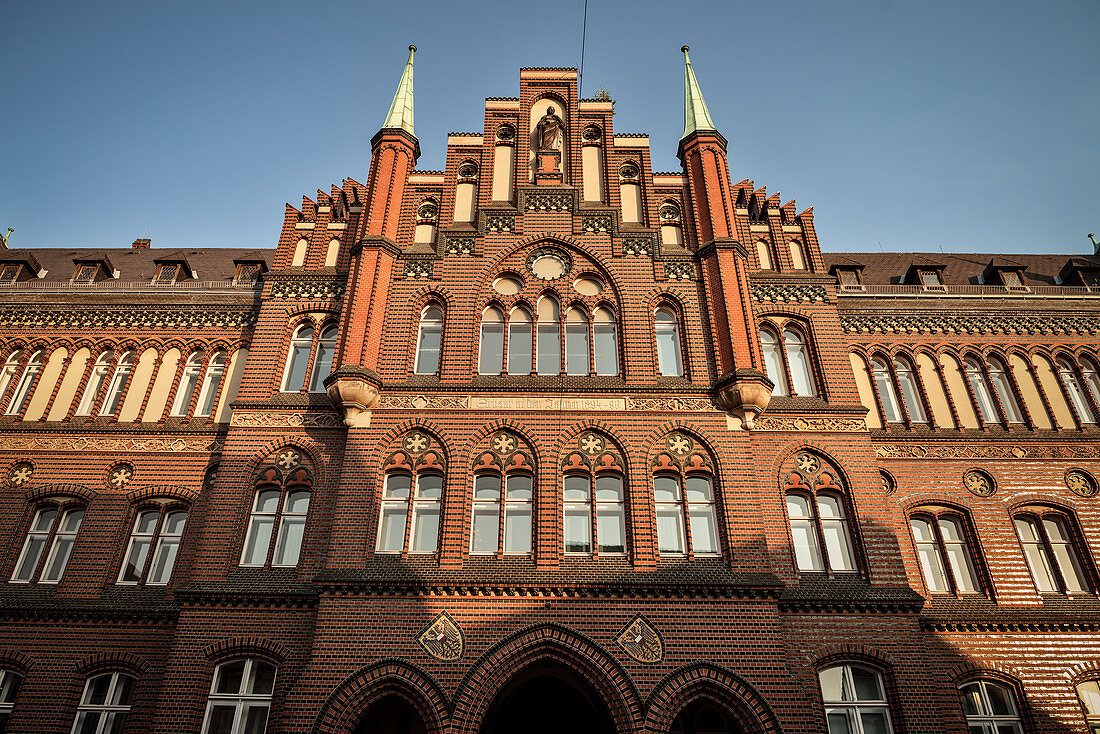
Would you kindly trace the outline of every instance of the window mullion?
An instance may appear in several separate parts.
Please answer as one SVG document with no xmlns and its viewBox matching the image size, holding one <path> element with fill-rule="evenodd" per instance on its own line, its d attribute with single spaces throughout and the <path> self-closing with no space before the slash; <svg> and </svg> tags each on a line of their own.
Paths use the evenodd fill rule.
<svg viewBox="0 0 1100 734">
<path fill-rule="evenodd" d="M 816 492 L 811 492 L 809 496 L 809 503 L 812 515 L 814 527 L 818 537 L 818 542 L 822 559 L 823 569 L 832 576 L 833 568 L 829 556 L 824 529 L 818 506 L 818 500 Z"/>
<path fill-rule="evenodd" d="M 307 362 L 305 376 L 302 384 L 298 392 L 308 392 L 311 384 L 313 372 L 316 366 L 315 361 L 318 349 L 321 331 L 320 325 L 314 324 L 312 340 Z"/>
<path fill-rule="evenodd" d="M 940 556 L 949 590 L 953 595 L 958 596 L 958 587 L 954 569 L 950 562 L 949 556 L 947 552 L 947 546 L 942 534 L 939 524 L 939 516 L 933 515 L 931 519 L 930 525 L 936 541 L 937 551 Z"/>
<path fill-rule="evenodd" d="M 907 429 L 913 428 L 913 423 L 907 402 L 905 392 L 902 388 L 897 373 L 895 362 L 895 358 L 891 357 L 886 360 L 889 378 L 897 396 L 902 420 Z"/>
</svg>

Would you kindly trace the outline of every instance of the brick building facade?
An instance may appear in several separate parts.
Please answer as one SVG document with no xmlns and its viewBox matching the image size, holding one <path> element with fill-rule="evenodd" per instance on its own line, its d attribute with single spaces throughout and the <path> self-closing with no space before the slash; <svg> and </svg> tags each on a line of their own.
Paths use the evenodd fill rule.
<svg viewBox="0 0 1100 734">
<path fill-rule="evenodd" d="M 287 210 L 276 250 L 160 250 L 139 239 L 130 249 L 0 252 L 0 445 L 5 469 L 0 508 L 0 717 L 9 732 L 393 732 L 401 734 L 497 733 L 510 729 L 693 734 L 789 732 L 1100 732 L 1100 499 L 1096 498 L 1100 257 L 822 253 L 810 210 L 729 175 L 726 140 L 712 122 L 685 52 L 685 126 L 678 173 L 652 171 L 648 136 L 615 132 L 611 102 L 579 98 L 575 69 L 521 69 L 519 97 L 486 99 L 484 132 L 450 134 L 444 171 L 416 170 L 411 54 L 385 123 L 374 139 L 366 184 L 350 179 Z"/>
</svg>

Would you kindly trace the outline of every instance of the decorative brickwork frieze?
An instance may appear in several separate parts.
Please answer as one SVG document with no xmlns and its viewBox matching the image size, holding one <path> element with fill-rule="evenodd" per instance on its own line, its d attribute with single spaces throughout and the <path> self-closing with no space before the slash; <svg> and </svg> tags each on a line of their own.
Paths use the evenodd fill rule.
<svg viewBox="0 0 1100 734">
<path fill-rule="evenodd" d="M 859 315 L 841 316 L 841 325 L 846 333 L 891 333 L 1011 335 L 1071 335 L 1094 336 L 1100 333 L 1100 318 L 1044 315 L 1040 316 L 1008 316 L 986 315 L 979 316 L 939 315 Z"/>
<path fill-rule="evenodd" d="M 346 281 L 341 278 L 307 278 L 280 278 L 273 283 L 271 294 L 272 298 L 292 300 L 308 300 L 312 301 L 327 300 L 334 300 L 342 298 L 346 289 Z"/>
<path fill-rule="evenodd" d="M 772 302 L 825 302 L 827 298 L 827 291 L 825 287 L 817 285 L 799 284 L 755 283 L 752 287 L 752 296 L 754 300 L 767 303 Z"/>
</svg>

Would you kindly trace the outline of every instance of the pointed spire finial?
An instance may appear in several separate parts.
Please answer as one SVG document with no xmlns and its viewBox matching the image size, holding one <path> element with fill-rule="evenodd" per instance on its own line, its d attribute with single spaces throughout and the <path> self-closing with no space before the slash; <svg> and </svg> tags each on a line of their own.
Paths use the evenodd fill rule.
<svg viewBox="0 0 1100 734">
<path fill-rule="evenodd" d="M 684 132 L 682 138 L 686 137 L 695 131 L 706 130 L 716 131 L 694 73 L 688 53 L 689 47 L 685 44 L 681 49 L 685 57 L 685 99 Z"/>
<path fill-rule="evenodd" d="M 384 123 L 382 129 L 394 128 L 404 130 L 415 137 L 414 126 L 413 91 L 413 59 L 416 49 L 416 45 L 410 45 L 408 59 Z"/>
</svg>

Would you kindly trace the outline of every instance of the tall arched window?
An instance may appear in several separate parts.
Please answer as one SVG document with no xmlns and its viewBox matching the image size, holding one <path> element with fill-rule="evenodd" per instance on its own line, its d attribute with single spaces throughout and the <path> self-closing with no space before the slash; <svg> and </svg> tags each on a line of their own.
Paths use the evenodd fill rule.
<svg viewBox="0 0 1100 734">
<path fill-rule="evenodd" d="M 291 266 L 294 267 L 299 267 L 304 265 L 309 243 L 305 238 L 300 238 L 296 244 L 293 252 Z"/>
<path fill-rule="evenodd" d="M 593 351 L 595 375 L 617 375 L 619 371 L 618 366 L 618 352 L 617 331 L 614 313 L 608 307 L 598 307 L 593 314 Z"/>
<path fill-rule="evenodd" d="M 769 270 L 773 269 L 772 260 L 768 244 L 763 240 L 758 240 L 756 243 L 756 251 L 760 269 L 764 269 Z"/>
<path fill-rule="evenodd" d="M 22 413 L 29 402 L 34 384 L 43 367 L 43 351 L 36 351 L 29 359 L 13 395 L 11 402 L 5 413 L 9 415 L 18 415 Z"/>
<path fill-rule="evenodd" d="M 221 663 L 215 670 L 209 694 L 202 734 L 264 734 L 268 720 L 276 676 L 276 667 L 259 659 L 247 658 Z"/>
<path fill-rule="evenodd" d="M 1013 389 L 1009 374 L 1005 364 L 999 357 L 990 355 L 987 359 L 987 363 L 989 379 L 996 393 L 1006 419 L 1010 423 L 1021 423 L 1023 419 L 1020 407 Z"/>
<path fill-rule="evenodd" d="M 480 331 L 479 361 L 478 374 L 495 375 L 500 374 L 503 357 L 505 324 L 502 312 L 497 307 L 491 306 L 484 309 L 482 315 Z"/>
<path fill-rule="evenodd" d="M 661 306 L 655 310 L 655 321 L 654 325 L 658 359 L 658 368 L 661 376 L 683 376 L 683 366 L 678 317 L 675 311 L 670 306 Z"/>
<path fill-rule="evenodd" d="M 202 367 L 203 355 L 199 353 L 194 353 L 187 359 L 181 379 L 170 414 L 172 416 L 183 416 L 187 413 L 195 391 L 198 387 L 200 378 L 203 372 Z"/>
<path fill-rule="evenodd" d="M 560 314 L 557 299 L 548 295 L 539 299 L 537 310 L 538 319 L 536 329 L 537 365 L 537 373 L 541 375 L 557 375 L 561 373 L 561 356 L 562 350 Z"/>
<path fill-rule="evenodd" d="M 1081 559 L 1083 555 L 1075 539 L 1078 535 L 1074 524 L 1068 515 L 1039 507 L 1014 516 L 1014 524 L 1030 571 L 1039 592 L 1081 593 L 1090 590 Z"/>
<path fill-rule="evenodd" d="M 376 551 L 383 553 L 399 553 L 406 550 L 411 553 L 434 553 L 437 547 L 443 480 L 442 474 L 421 472 L 416 477 L 415 488 L 412 475 L 402 472 L 391 472 L 386 475 L 383 491 Z M 406 547 L 406 536 L 409 540 Z"/>
<path fill-rule="evenodd" d="M 819 672 L 819 678 L 826 715 L 829 734 L 892 734 L 891 718 L 882 675 L 877 671 L 860 665 L 847 664 L 831 667 Z"/>
<path fill-rule="evenodd" d="M 88 381 L 76 413 L 78 415 L 90 415 L 104 383 L 111 369 L 112 352 L 106 350 L 98 356 L 89 375 Z"/>
<path fill-rule="evenodd" d="M 966 357 L 963 361 L 966 377 L 978 406 L 982 421 L 986 423 L 1000 423 L 989 388 L 986 382 L 981 363 L 974 357 Z"/>
<path fill-rule="evenodd" d="M 226 356 L 224 352 L 215 352 L 211 357 L 204 376 L 195 411 L 195 415 L 199 417 L 209 417 L 213 413 L 221 384 L 224 376 L 226 364 Z"/>
<path fill-rule="evenodd" d="M 884 357 L 876 356 L 871 359 L 872 376 L 875 389 L 886 422 L 901 422 L 901 411 L 888 363 Z"/>
<path fill-rule="evenodd" d="M 804 250 L 801 243 L 797 240 L 791 240 L 789 244 L 790 255 L 793 269 L 800 270 L 805 270 L 807 267 L 807 261 Z"/>
<path fill-rule="evenodd" d="M 566 375 L 585 376 L 589 374 L 589 323 L 588 318 L 584 311 L 579 308 L 571 308 L 566 312 L 565 328 Z"/>
<path fill-rule="evenodd" d="M 661 554 L 683 554 L 688 548 L 695 554 L 710 555 L 719 553 L 715 499 L 711 477 L 701 474 L 690 474 L 681 481 L 681 477 L 670 474 L 655 474 L 653 481 L 658 537 L 658 549 Z M 685 528 L 690 537 L 685 537 Z"/>
<path fill-rule="evenodd" d="M 0 373 L 0 395 L 5 394 L 8 387 L 19 370 L 21 352 L 15 351 L 9 355 Z"/>
<path fill-rule="evenodd" d="M 312 484 L 308 470 L 299 466 L 283 483 L 278 472 L 273 468 L 264 469 L 257 486 L 240 562 L 240 566 L 296 566 L 299 559 L 308 511 Z"/>
<path fill-rule="evenodd" d="M 980 591 L 978 579 L 966 538 L 964 517 L 956 513 L 940 513 L 923 511 L 910 518 L 910 525 L 916 547 L 919 562 L 928 590 L 934 593 L 976 593 Z"/>
<path fill-rule="evenodd" d="M 522 307 L 515 307 L 509 315 L 508 334 L 508 349 L 507 370 L 510 375 L 529 375 L 532 370 L 532 327 L 531 316 L 528 310 Z"/>
<path fill-rule="evenodd" d="M 282 387 L 282 392 L 299 392 L 304 385 L 309 366 L 309 361 L 313 343 L 314 331 L 312 324 L 302 324 L 295 331 L 291 341 Z"/>
<path fill-rule="evenodd" d="M 800 571 L 822 571 L 827 569 L 836 572 L 856 572 L 852 540 L 842 498 L 838 493 L 830 491 L 811 493 L 808 489 L 788 491 L 786 495 L 786 506 L 791 528 L 796 564 Z"/>
<path fill-rule="evenodd" d="M 1016 703 L 1015 693 L 1007 686 L 989 681 L 981 680 L 961 686 L 959 692 L 969 731 L 996 734 L 1023 734 L 1022 723 Z"/>
<path fill-rule="evenodd" d="M 927 423 L 927 418 L 920 395 L 917 384 L 916 374 L 912 364 L 907 357 L 903 356 L 894 357 L 893 364 L 899 387 L 910 421 L 917 423 Z"/>
<path fill-rule="evenodd" d="M 623 480 L 618 473 L 600 473 L 593 479 L 591 475 L 583 474 L 566 474 L 563 479 L 564 546 L 566 554 L 590 554 L 595 547 L 598 555 L 623 555 L 626 551 L 625 510 Z"/>
<path fill-rule="evenodd" d="M 768 377 L 773 383 L 772 395 L 785 396 L 789 394 L 779 339 L 770 328 L 765 327 L 760 329 L 760 336 L 766 373 Z"/>
<path fill-rule="evenodd" d="M 23 676 L 11 669 L 0 669 L 0 731 L 5 730 L 13 710 L 15 701 Z"/>
<path fill-rule="evenodd" d="M 100 416 L 112 416 L 117 413 L 125 394 L 134 368 L 132 352 L 125 352 L 119 359 L 116 365 L 113 376 L 109 384 L 106 395 L 99 413 Z"/>
<path fill-rule="evenodd" d="M 1094 403 L 1100 400 L 1100 374 L 1096 361 L 1090 357 L 1082 356 L 1079 361 L 1080 365 L 1080 372 L 1085 384 L 1090 391 Z"/>
<path fill-rule="evenodd" d="M 1077 695 L 1082 707 L 1085 711 L 1086 719 L 1090 734 L 1100 734 L 1100 681 L 1093 680 L 1081 683 L 1076 686 Z"/>
<path fill-rule="evenodd" d="M 766 325 L 760 328 L 761 345 L 764 357 L 765 370 L 769 378 L 774 384 L 772 394 L 783 396 L 789 395 L 810 396 L 816 395 L 810 355 L 805 336 L 797 329 L 787 328 L 782 331 L 781 338 L 771 325 Z"/>
<path fill-rule="evenodd" d="M 87 679 L 72 730 L 73 734 L 111 734 L 124 731 L 126 719 L 131 707 L 135 678 L 117 671 L 94 676 Z"/>
<path fill-rule="evenodd" d="M 1085 391 L 1074 364 L 1064 357 L 1057 358 L 1057 366 L 1061 382 L 1068 396 L 1079 419 L 1083 423 L 1095 423 L 1096 419 L 1088 400 Z"/>
<path fill-rule="evenodd" d="M 323 382 L 331 372 L 338 339 L 338 330 L 335 324 L 329 324 L 323 328 L 318 338 L 309 387 L 310 392 L 321 392 L 325 390 Z"/>
<path fill-rule="evenodd" d="M 434 304 L 423 309 L 420 320 L 418 330 L 416 361 L 414 371 L 418 374 L 435 374 L 439 369 L 443 329 L 443 310 Z"/>
<path fill-rule="evenodd" d="M 529 554 L 531 550 L 532 524 L 533 477 L 525 472 L 511 472 L 504 477 L 504 502 L 501 502 L 502 475 L 493 472 L 483 472 L 475 475 L 472 517 L 471 554 Z"/>
</svg>

